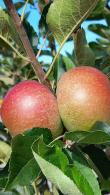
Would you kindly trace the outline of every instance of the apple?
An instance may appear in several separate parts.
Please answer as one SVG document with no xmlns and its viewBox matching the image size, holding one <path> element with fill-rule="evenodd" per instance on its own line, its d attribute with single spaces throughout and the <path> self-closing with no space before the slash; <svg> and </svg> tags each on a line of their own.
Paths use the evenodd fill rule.
<svg viewBox="0 0 110 195">
<path fill-rule="evenodd" d="M 9 91 L 4 98 L 4 100 L 1 109 L 1 116 L 2 120 L 5 125 L 9 130 L 13 136 L 14 136 L 20 133 L 23 133 L 24 131 L 35 127 L 46 128 L 50 129 L 54 137 L 56 137 L 61 134 L 62 130 L 62 125 L 58 109 L 57 101 L 56 98 L 48 88 L 42 84 L 41 84 L 36 81 L 28 80 L 29 81 L 24 81 L 19 83 L 16 85 L 11 89 Z"/>
<path fill-rule="evenodd" d="M 92 67 L 82 66 L 80 67 L 72 68 L 72 69 L 62 75 L 62 76 L 58 83 L 57 88 L 57 99 L 60 115 L 64 124 L 68 131 L 83 130 L 87 131 L 90 130 L 93 125 L 96 121 L 100 121 L 109 123 L 110 125 L 110 82 L 106 75 L 97 69 Z"/>
</svg>

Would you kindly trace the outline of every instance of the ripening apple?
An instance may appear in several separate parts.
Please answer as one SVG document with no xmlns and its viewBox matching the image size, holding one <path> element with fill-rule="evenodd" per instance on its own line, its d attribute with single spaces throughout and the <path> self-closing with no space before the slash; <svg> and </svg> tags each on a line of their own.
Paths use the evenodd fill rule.
<svg viewBox="0 0 110 195">
<path fill-rule="evenodd" d="M 9 91 L 4 98 L 4 100 L 1 109 L 1 117 L 5 125 L 9 130 L 13 136 L 14 136 L 20 133 L 23 133 L 25 130 L 30 129 L 35 127 L 46 128 L 50 129 L 54 137 L 56 137 L 61 134 L 62 130 L 62 126 L 60 117 L 58 109 L 57 102 L 56 98 L 48 88 L 42 84 L 41 84 L 36 81 L 29 80 L 27 81 L 23 81 L 16 85 L 11 89 Z"/>
<path fill-rule="evenodd" d="M 106 122 L 110 124 L 110 82 L 106 75 L 104 74 L 100 71 L 93 67 L 81 66 L 82 67 L 77 67 L 72 69 L 65 73 L 63 75 L 61 78 L 58 83 L 57 90 L 57 100 L 60 114 L 65 127 L 66 127 L 68 131 L 83 130 L 87 131 L 91 129 L 92 125 L 97 121 L 101 121 Z"/>
</svg>

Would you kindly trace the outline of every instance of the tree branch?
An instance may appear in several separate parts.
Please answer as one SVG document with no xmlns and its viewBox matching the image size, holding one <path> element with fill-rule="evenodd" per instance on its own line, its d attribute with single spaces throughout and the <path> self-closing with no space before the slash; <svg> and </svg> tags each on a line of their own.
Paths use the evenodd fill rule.
<svg viewBox="0 0 110 195">
<path fill-rule="evenodd" d="M 14 5 L 12 1 L 13 0 L 4 0 L 4 2 L 8 10 L 10 15 L 12 18 L 16 29 L 22 42 L 27 54 L 27 55 L 29 58 L 31 62 L 31 64 L 40 82 L 45 84 L 46 85 L 50 88 L 50 84 L 49 81 L 45 81 L 44 78 L 45 74 L 40 64 L 36 58 L 35 54 L 34 53 L 30 43 L 28 37 L 21 21 L 20 18 L 17 13 Z"/>
</svg>

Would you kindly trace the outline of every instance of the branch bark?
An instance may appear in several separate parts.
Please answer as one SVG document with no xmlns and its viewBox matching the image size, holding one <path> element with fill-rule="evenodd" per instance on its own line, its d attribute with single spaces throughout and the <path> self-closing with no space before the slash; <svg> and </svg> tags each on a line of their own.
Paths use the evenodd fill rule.
<svg viewBox="0 0 110 195">
<path fill-rule="evenodd" d="M 40 64 L 36 58 L 35 54 L 34 53 L 30 43 L 28 37 L 21 21 L 20 18 L 17 13 L 14 5 L 12 1 L 13 0 L 4 0 L 4 2 L 10 15 L 12 18 L 16 29 L 22 42 L 27 54 L 27 55 L 29 58 L 31 62 L 31 64 L 40 82 L 44 84 L 50 88 L 51 88 L 50 85 L 49 81 L 45 80 L 47 81 L 44 80 L 45 74 Z"/>
</svg>

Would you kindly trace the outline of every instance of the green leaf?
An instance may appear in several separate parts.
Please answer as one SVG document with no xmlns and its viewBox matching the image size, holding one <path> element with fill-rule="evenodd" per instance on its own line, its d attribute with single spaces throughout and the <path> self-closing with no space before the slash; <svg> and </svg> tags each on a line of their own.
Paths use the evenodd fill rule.
<svg viewBox="0 0 110 195">
<path fill-rule="evenodd" d="M 50 130 L 46 128 L 34 128 L 32 129 L 24 132 L 25 137 L 26 136 L 30 136 L 28 137 L 32 136 L 31 137 L 33 136 L 38 138 L 38 136 L 39 138 L 42 134 L 44 142 L 47 144 L 50 144 L 48 143 L 52 142 L 53 138 Z"/>
<path fill-rule="evenodd" d="M 81 152 L 75 149 L 73 149 L 73 152 L 68 152 L 69 155 L 72 160 L 73 158 L 73 165 L 69 165 L 71 166 L 67 169 L 67 173 L 72 177 L 70 178 L 74 180 L 77 185 L 84 195 L 101 195 L 101 193 L 97 179 L 96 174 L 94 174 L 93 170 L 90 168 L 86 160 L 85 159 L 85 158 Z"/>
<path fill-rule="evenodd" d="M 21 9 L 24 5 L 24 2 L 17 2 L 14 4 L 17 10 Z"/>
<path fill-rule="evenodd" d="M 95 56 L 92 50 L 89 46 L 86 39 L 85 31 L 83 29 L 80 29 L 74 34 L 73 38 L 74 37 L 75 52 L 77 64 L 78 66 L 85 65 L 90 66 L 94 66 L 95 62 Z"/>
<path fill-rule="evenodd" d="M 34 29 L 32 25 L 28 22 L 26 18 L 23 19 L 23 24 L 25 29 L 30 42 L 33 47 L 33 48 L 37 46 L 38 42 L 38 38 L 37 34 Z"/>
<path fill-rule="evenodd" d="M 27 186 L 23 187 L 19 186 L 15 188 L 14 188 L 10 191 L 2 191 L 0 194 L 1 195 L 33 195 L 34 193 L 35 192 L 31 189 L 32 187 L 31 186 Z"/>
<path fill-rule="evenodd" d="M 108 124 L 101 122 L 97 122 L 91 129 L 90 131 L 81 131 L 67 132 L 65 135 L 65 139 L 68 139 L 74 142 L 76 142 L 80 144 L 107 144 L 110 142 L 110 126 Z"/>
<path fill-rule="evenodd" d="M 108 134 L 100 130 L 97 130 L 95 131 L 88 132 L 84 131 L 78 131 L 67 133 L 65 135 L 65 139 L 68 139 L 76 142 L 80 144 L 108 144 L 110 141 L 110 134 Z"/>
<path fill-rule="evenodd" d="M 104 122 L 98 121 L 92 126 L 91 130 L 96 130 L 100 129 L 101 130 L 109 135 L 110 133 L 110 125 Z"/>
<path fill-rule="evenodd" d="M 53 186 L 52 190 L 54 195 L 59 195 L 59 193 L 55 186 Z"/>
<path fill-rule="evenodd" d="M 98 180 L 101 182 L 102 182 L 102 178 L 106 179 L 110 177 L 110 172 L 107 170 L 110 170 L 110 160 L 108 158 L 105 151 L 100 146 L 97 146 L 92 144 L 90 145 L 85 145 L 87 146 L 82 149 L 84 153 L 85 152 L 90 158 L 90 159 L 88 157 L 88 159 L 91 164 L 90 160 L 91 159 L 92 161 L 98 169 L 100 172 L 99 174 L 97 171 L 97 175 L 98 174 L 100 179 Z M 102 175 L 99 175 L 100 174 Z"/>
<path fill-rule="evenodd" d="M 106 48 L 95 42 L 90 42 L 89 44 L 91 48 L 94 52 L 96 60 L 97 59 L 98 59 L 102 58 L 107 55 L 106 50 Z"/>
<path fill-rule="evenodd" d="M 7 184 L 6 189 L 10 190 L 12 188 L 18 185 L 26 185 L 33 181 L 38 175 L 39 173 L 39 168 L 34 159 L 32 155 L 31 149 L 30 149 L 32 142 L 33 144 L 34 139 L 30 137 L 26 137 L 21 135 L 19 135 L 13 139 L 12 146 L 12 152 L 10 164 L 10 172 L 9 179 Z"/>
<path fill-rule="evenodd" d="M 54 65 L 54 77 L 56 81 L 58 81 L 62 75 L 66 70 L 64 64 L 62 60 L 62 56 L 60 55 L 58 59 L 56 61 Z"/>
<path fill-rule="evenodd" d="M 63 164 L 63 168 L 64 170 L 67 163 L 67 156 L 65 159 L 65 155 L 63 153 L 57 151 L 57 153 L 53 154 L 52 155 L 52 151 L 50 153 L 49 150 L 45 145 L 43 148 L 43 153 L 41 152 L 42 148 L 40 150 L 42 139 L 41 139 L 37 141 L 32 145 L 32 151 L 35 158 L 43 173 L 46 177 L 49 180 L 64 194 L 73 195 L 73 194 L 77 195 L 81 195 L 81 192 L 79 191 L 77 187 L 72 180 L 63 173 L 59 168 L 54 165 L 50 162 L 53 161 L 55 165 L 57 162 L 57 166 L 58 166 L 59 162 L 60 162 L 60 166 L 61 168 Z M 44 154 L 44 151 L 46 151 L 46 153 L 50 154 L 50 159 L 48 155 L 48 160 L 49 161 L 45 160 Z M 55 151 L 54 150 L 52 147 L 51 150 Z M 40 156 L 39 154 L 40 152 Z M 43 143 L 42 144 L 43 146 Z M 59 159 L 60 157 L 60 160 Z"/>
<path fill-rule="evenodd" d="M 12 188 L 18 185 L 24 186 L 28 185 L 33 182 L 35 178 L 39 175 L 40 170 L 34 158 L 32 153 L 31 148 L 32 143 L 42 135 L 44 136 L 44 140 L 47 144 L 48 143 L 51 141 L 52 141 L 52 137 L 50 131 L 46 129 L 37 128 L 33 128 L 33 129 L 24 133 L 24 135 L 18 135 L 12 139 L 12 153 L 10 163 L 10 170 L 9 180 L 7 184 L 6 189 L 10 190 Z"/>
<path fill-rule="evenodd" d="M 73 61 L 71 60 L 72 59 L 66 56 L 62 56 L 62 59 L 65 65 L 67 71 L 72 68 L 76 66 L 75 65 Z"/>
<path fill-rule="evenodd" d="M 39 28 L 42 33 L 44 31 L 45 34 L 48 30 L 48 27 L 46 21 L 46 16 L 48 12 L 48 10 L 50 6 L 50 4 L 45 5 L 47 6 L 41 4 L 41 5 L 43 8 L 43 9 L 40 20 L 39 21 Z M 39 3 L 39 5 L 40 5 L 40 4 Z"/>
<path fill-rule="evenodd" d="M 0 190 L 4 189 L 2 190 L 4 190 L 7 182 L 8 181 L 8 177 L 9 171 L 8 172 L 9 168 L 9 163 L 7 163 L 7 165 L 3 168 L 4 169 L 0 168 Z"/>
<path fill-rule="evenodd" d="M 4 178 L 0 178 L 0 190 L 3 189 L 4 189 L 8 179 L 7 177 L 2 177 Z"/>
<path fill-rule="evenodd" d="M 3 81 L 6 85 L 10 85 L 8 84 L 13 85 L 14 85 L 14 83 L 13 78 L 9 78 L 8 76 L 0 75 L 0 80 Z"/>
<path fill-rule="evenodd" d="M 22 43 L 19 37 L 18 33 L 15 28 L 14 25 L 14 24 L 10 16 L 4 11 L 0 8 L 0 39 L 1 39 L 15 51 L 18 55 L 20 57 L 26 60 L 29 60 L 25 57 L 26 55 L 26 53 Z"/>
<path fill-rule="evenodd" d="M 1 192 L 3 193 L 0 195 L 18 195 L 18 193 L 9 191 L 5 192 Z"/>
<path fill-rule="evenodd" d="M 29 0 L 29 3 L 33 5 L 34 5 L 34 0 Z M 28 0 L 24 0 L 26 1 Z"/>
<path fill-rule="evenodd" d="M 0 141 L 0 164 L 4 163 L 2 164 L 6 165 L 10 157 L 11 153 L 11 149 L 10 145 L 9 145 L 6 143 L 2 141 Z M 2 166 L 2 165 L 1 164 L 1 166 Z"/>
<path fill-rule="evenodd" d="M 62 151 L 62 147 L 60 144 L 60 146 L 56 144 L 57 145 L 52 145 L 51 143 L 55 144 L 52 141 L 49 145 L 49 146 L 46 145 L 43 140 L 43 137 L 40 137 L 35 143 L 37 144 L 33 146 L 37 146 L 36 147 L 36 148 L 34 147 L 34 148 L 38 153 L 41 157 L 46 158 L 47 161 L 47 158 L 49 162 L 50 162 L 59 168 L 60 168 L 63 172 L 68 162 L 68 158 L 66 156 Z"/>
<path fill-rule="evenodd" d="M 86 19 L 91 12 L 92 12 L 99 0 L 77 0 L 79 1 L 73 0 L 54 0 L 52 4 L 50 6 L 47 16 L 47 23 L 54 36 L 56 39 L 60 44 L 65 40 L 69 33 L 71 36 L 71 33 L 76 31 L 79 27 L 82 22 Z"/>
<path fill-rule="evenodd" d="M 104 181 L 101 183 L 101 189 L 104 191 L 109 191 L 110 193 L 110 179 L 106 180 L 102 180 Z"/>
<path fill-rule="evenodd" d="M 104 18 L 105 8 L 107 1 L 105 0 L 100 0 L 96 6 L 96 7 L 93 11 L 88 18 L 88 20 L 100 20 Z"/>
<path fill-rule="evenodd" d="M 109 27 L 106 26 L 102 24 L 93 24 L 89 25 L 88 29 L 93 32 L 100 36 L 102 36 L 102 37 L 110 40 L 110 31 Z"/>
</svg>

